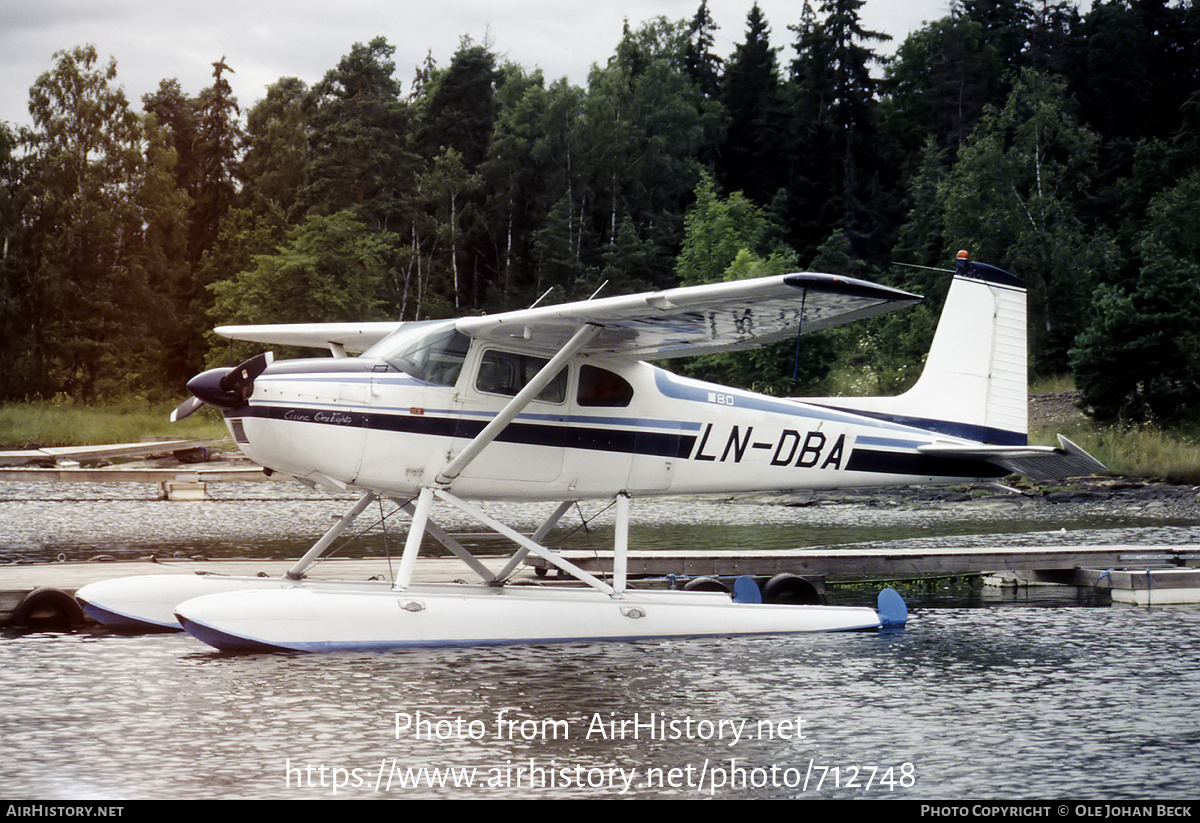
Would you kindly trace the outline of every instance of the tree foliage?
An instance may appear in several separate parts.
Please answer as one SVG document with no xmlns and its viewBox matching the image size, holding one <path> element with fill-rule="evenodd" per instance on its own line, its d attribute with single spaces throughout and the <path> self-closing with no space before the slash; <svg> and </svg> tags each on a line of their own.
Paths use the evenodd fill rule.
<svg viewBox="0 0 1200 823">
<path fill-rule="evenodd" d="M 1071 366 L 1082 391 L 1083 402 L 1097 419 L 1108 421 L 1175 423 L 1189 421 L 1200 403 L 1200 173 L 1194 173 L 1174 188 L 1160 195 L 1151 206 L 1152 226 L 1143 233 L 1137 246 L 1141 265 L 1136 281 L 1128 284 L 1102 284 L 1094 294 L 1092 322 L 1080 336 L 1071 352 Z"/>
<path fill-rule="evenodd" d="M 1089 234 L 1081 217 L 1095 169 L 1097 136 L 1071 116 L 1063 82 L 1030 70 L 1023 70 L 1002 109 L 987 109 L 959 154 L 959 160 L 941 188 L 947 237 L 952 245 L 971 249 L 975 256 L 1019 273 L 1027 281 L 1037 364 L 1044 373 L 1060 373 L 1066 368 L 1067 351 L 1081 328 L 1085 305 L 1099 271 L 1111 263 L 1110 245 L 1103 235 Z"/>
<path fill-rule="evenodd" d="M 728 276 L 728 271 L 743 252 L 759 259 L 774 257 L 785 261 L 794 270 L 796 264 L 795 253 L 780 243 L 778 229 L 763 210 L 752 203 L 740 192 L 735 192 L 724 198 L 720 197 L 712 178 L 705 174 L 696 188 L 694 204 L 685 218 L 685 240 L 676 261 L 676 273 L 681 284 L 690 285 L 741 278 Z M 747 265 L 747 259 L 742 259 L 742 269 Z"/>
<path fill-rule="evenodd" d="M 233 323 L 251 323 L 270 316 L 274 322 L 343 322 L 387 319 L 390 315 L 384 297 L 390 273 L 396 270 L 395 249 L 397 244 L 357 219 L 349 210 L 329 215 L 312 215 L 291 231 L 275 253 L 256 256 L 251 268 L 215 285 L 216 302 L 213 312 Z"/>
<path fill-rule="evenodd" d="M 149 336 L 146 328 L 155 308 L 148 298 L 143 240 L 144 215 L 137 197 L 145 170 L 143 124 L 116 83 L 116 61 L 102 62 L 93 46 L 57 52 L 55 66 L 39 78 L 31 89 L 30 111 L 35 128 L 24 136 L 34 194 L 26 210 L 30 221 L 29 278 L 24 285 L 26 351 L 20 369 L 29 375 L 34 393 L 66 392 L 85 402 L 120 388 Z"/>
</svg>

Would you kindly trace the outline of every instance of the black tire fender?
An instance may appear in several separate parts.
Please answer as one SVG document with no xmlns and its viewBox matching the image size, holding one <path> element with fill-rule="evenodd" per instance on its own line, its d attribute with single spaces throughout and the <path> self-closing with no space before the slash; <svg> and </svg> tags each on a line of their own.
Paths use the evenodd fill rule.
<svg viewBox="0 0 1200 823">
<path fill-rule="evenodd" d="M 822 604 L 823 599 L 814 584 L 801 576 L 789 573 L 780 573 L 771 578 L 762 587 L 764 603 L 775 604 L 818 605 Z"/>
<path fill-rule="evenodd" d="M 62 590 L 46 587 L 40 587 L 32 590 L 23 597 L 12 613 L 11 626 L 25 628 L 73 629 L 82 625 L 84 616 L 81 606 L 75 598 Z"/>
<path fill-rule="evenodd" d="M 682 589 L 686 591 L 700 591 L 730 593 L 731 591 L 730 587 L 714 577 L 698 577 L 690 580 L 683 585 Z"/>
</svg>

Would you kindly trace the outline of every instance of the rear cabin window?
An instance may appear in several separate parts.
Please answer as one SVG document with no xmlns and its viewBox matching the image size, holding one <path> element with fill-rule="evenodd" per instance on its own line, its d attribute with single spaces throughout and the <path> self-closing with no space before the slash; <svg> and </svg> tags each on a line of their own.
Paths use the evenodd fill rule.
<svg viewBox="0 0 1200 823">
<path fill-rule="evenodd" d="M 549 361 L 545 359 L 519 354 L 488 349 L 483 355 L 475 383 L 477 391 L 507 396 L 515 396 Z M 534 399 L 542 402 L 561 403 L 565 401 L 568 369 L 564 368 Z"/>
<path fill-rule="evenodd" d="M 577 396 L 577 401 L 580 406 L 624 407 L 629 405 L 633 396 L 633 388 L 624 378 L 608 370 L 589 365 L 583 365 L 580 370 L 579 384 Z"/>
</svg>

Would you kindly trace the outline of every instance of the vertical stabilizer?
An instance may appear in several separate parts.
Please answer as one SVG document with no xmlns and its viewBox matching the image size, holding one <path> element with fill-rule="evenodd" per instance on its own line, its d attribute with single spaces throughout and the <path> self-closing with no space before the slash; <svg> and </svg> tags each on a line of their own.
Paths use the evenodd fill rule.
<svg viewBox="0 0 1200 823">
<path fill-rule="evenodd" d="M 1024 445 L 1027 441 L 1026 289 L 1022 280 L 998 268 L 970 261 L 966 252 L 960 252 L 957 267 L 921 377 L 909 391 L 896 397 L 840 398 L 827 404 L 953 436 L 996 445 Z"/>
</svg>

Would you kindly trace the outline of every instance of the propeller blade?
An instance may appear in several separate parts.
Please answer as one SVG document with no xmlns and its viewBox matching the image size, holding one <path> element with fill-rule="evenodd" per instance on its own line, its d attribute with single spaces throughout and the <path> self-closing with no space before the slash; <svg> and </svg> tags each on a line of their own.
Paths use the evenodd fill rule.
<svg viewBox="0 0 1200 823">
<path fill-rule="evenodd" d="M 187 399 L 180 404 L 171 412 L 170 419 L 172 423 L 177 422 L 187 417 L 203 406 L 205 402 L 194 396 Z"/>
<path fill-rule="evenodd" d="M 252 393 L 254 380 L 273 362 L 273 352 L 268 351 L 250 358 L 234 368 L 220 380 L 220 387 L 222 391 L 238 397 L 242 400 L 248 399 Z"/>
</svg>

